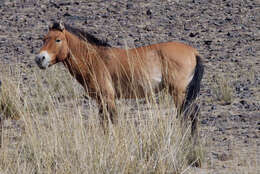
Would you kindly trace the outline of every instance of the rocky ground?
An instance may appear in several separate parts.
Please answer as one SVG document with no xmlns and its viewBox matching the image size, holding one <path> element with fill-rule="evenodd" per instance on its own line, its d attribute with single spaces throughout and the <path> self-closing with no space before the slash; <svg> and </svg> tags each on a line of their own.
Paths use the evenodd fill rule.
<svg viewBox="0 0 260 174">
<path fill-rule="evenodd" d="M 0 1 L 0 64 L 14 64 L 29 69 L 35 67 L 34 58 L 42 43 L 41 39 L 48 29 L 48 24 L 55 20 L 61 20 L 67 23 L 85 30 L 115 47 L 136 47 L 160 42 L 173 41 L 182 41 L 198 49 L 204 59 L 205 65 L 205 71 L 200 98 L 202 114 L 200 119 L 201 135 L 207 150 L 205 157 L 205 163 L 199 173 L 231 173 L 247 173 L 244 168 L 253 168 L 249 173 L 260 173 L 260 91 L 260 80 L 259 76 L 260 68 L 260 2 L 256 0 L 220 0 L 216 1 L 206 0 L 135 0 L 131 1 L 123 0 L 108 1 L 104 0 L 77 0 L 59 1 L 46 0 L 40 1 L 28 0 Z M 21 72 L 24 83 L 28 82 L 29 74 Z"/>
</svg>

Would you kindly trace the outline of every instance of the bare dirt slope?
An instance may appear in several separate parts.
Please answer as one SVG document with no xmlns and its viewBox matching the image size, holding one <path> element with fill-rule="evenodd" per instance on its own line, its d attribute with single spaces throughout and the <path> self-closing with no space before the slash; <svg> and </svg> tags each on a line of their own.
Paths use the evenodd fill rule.
<svg viewBox="0 0 260 174">
<path fill-rule="evenodd" d="M 205 162 L 199 173 L 244 173 L 260 173 L 260 84 L 260 12 L 260 4 L 258 0 L 220 0 L 216 1 L 206 0 L 138 0 L 128 1 L 124 0 L 112 1 L 98 0 L 78 1 L 74 0 L 66 1 L 55 1 L 45 0 L 41 1 L 27 0 L 22 1 L 18 0 L 10 1 L 0 1 L 0 64 L 9 64 L 27 69 L 35 68 L 34 56 L 40 48 L 42 36 L 47 32 L 49 22 L 56 20 L 61 20 L 74 26 L 78 26 L 115 47 L 135 47 L 154 43 L 170 41 L 181 41 L 189 44 L 198 49 L 204 59 L 206 69 L 200 98 L 202 114 L 200 120 L 201 136 L 206 148 Z M 24 83 L 28 83 L 30 75 L 21 71 Z"/>
</svg>

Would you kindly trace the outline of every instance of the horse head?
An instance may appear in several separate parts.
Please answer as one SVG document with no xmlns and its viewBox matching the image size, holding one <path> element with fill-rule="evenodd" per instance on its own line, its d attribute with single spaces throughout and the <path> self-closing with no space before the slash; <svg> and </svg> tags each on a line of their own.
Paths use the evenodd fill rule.
<svg viewBox="0 0 260 174">
<path fill-rule="evenodd" d="M 37 64 L 41 69 L 45 69 L 50 66 L 59 62 L 63 61 L 67 58 L 69 54 L 69 50 L 67 41 L 65 35 L 65 28 L 63 23 L 62 22 L 58 23 L 54 22 L 49 28 L 48 34 L 44 37 L 43 41 L 43 45 L 41 49 L 40 50 L 39 54 L 37 54 L 35 60 Z"/>
</svg>

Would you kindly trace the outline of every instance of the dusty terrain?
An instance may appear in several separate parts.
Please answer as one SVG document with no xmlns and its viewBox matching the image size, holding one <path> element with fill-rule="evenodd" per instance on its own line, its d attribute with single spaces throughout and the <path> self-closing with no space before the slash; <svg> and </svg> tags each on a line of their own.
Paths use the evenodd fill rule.
<svg viewBox="0 0 260 174">
<path fill-rule="evenodd" d="M 55 20 L 61 20 L 67 23 L 85 30 L 115 47 L 135 47 L 154 43 L 170 41 L 179 41 L 184 42 L 198 49 L 204 59 L 205 71 L 200 98 L 201 103 L 200 134 L 206 150 L 204 163 L 201 169 L 194 169 L 196 173 L 260 173 L 260 75 L 260 2 L 256 0 L 221 0 L 217 1 L 201 0 L 140 0 L 128 1 L 124 0 L 116 1 L 95 0 L 81 1 L 72 0 L 68 1 L 53 1 L 47 0 L 39 1 L 27 0 L 21 1 L 17 0 L 11 1 L 4 0 L 0 2 L 0 64 L 12 67 L 21 67 L 21 81 L 25 84 L 31 85 L 30 76 L 35 69 L 34 57 L 42 43 L 41 39 L 48 29 L 48 24 Z"/>
</svg>

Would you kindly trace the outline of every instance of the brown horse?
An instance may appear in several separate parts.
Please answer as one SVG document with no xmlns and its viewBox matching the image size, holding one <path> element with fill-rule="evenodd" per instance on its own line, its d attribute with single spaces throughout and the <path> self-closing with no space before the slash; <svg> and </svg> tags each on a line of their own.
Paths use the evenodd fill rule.
<svg viewBox="0 0 260 174">
<path fill-rule="evenodd" d="M 144 97 L 157 92 L 166 88 L 173 97 L 177 110 L 186 114 L 189 110 L 189 115 L 192 121 L 192 135 L 196 134 L 198 108 L 196 104 L 191 106 L 192 101 L 197 97 L 200 89 L 200 84 L 203 74 L 203 67 L 201 59 L 196 49 L 184 44 L 176 42 L 161 43 L 132 49 L 125 49 L 115 48 L 87 33 L 62 23 L 53 23 L 44 39 L 44 44 L 35 60 L 38 65 L 42 70 L 61 61 L 69 71 L 85 89 L 90 97 L 95 98 L 99 106 L 99 111 L 102 125 L 107 125 L 109 120 L 113 123 L 117 122 L 118 117 L 115 102 L 115 98 L 123 98 Z M 186 115 L 184 121 L 186 122 Z"/>
</svg>

